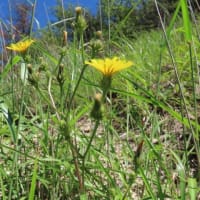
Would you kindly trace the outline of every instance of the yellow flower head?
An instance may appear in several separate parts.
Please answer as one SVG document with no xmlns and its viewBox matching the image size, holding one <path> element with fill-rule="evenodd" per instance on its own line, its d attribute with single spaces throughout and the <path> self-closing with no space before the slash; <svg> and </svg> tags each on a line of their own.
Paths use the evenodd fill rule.
<svg viewBox="0 0 200 200">
<path fill-rule="evenodd" d="M 26 40 L 17 42 L 17 43 L 9 45 L 11 46 L 6 47 L 7 49 L 19 52 L 25 52 L 34 41 L 35 40 L 29 39 Z"/>
<path fill-rule="evenodd" d="M 110 58 L 100 59 L 93 59 L 90 61 L 86 61 L 85 64 L 87 64 L 95 68 L 101 72 L 106 76 L 111 76 L 115 73 L 122 70 L 127 68 L 133 65 L 133 62 L 119 59 L 118 57 L 115 57 L 111 59 Z"/>
</svg>

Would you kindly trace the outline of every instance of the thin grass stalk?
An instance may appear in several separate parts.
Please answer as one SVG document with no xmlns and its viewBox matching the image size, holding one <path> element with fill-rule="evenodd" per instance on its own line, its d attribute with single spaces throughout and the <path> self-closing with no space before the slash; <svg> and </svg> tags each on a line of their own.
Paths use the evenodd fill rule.
<svg viewBox="0 0 200 200">
<path fill-rule="evenodd" d="M 11 77 L 12 91 L 12 111 L 14 112 L 15 103 L 14 90 L 14 73 L 12 69 L 11 73 Z M 12 27 L 13 27 L 12 11 L 12 6 L 11 8 L 12 2 L 11 4 L 10 0 L 8 0 L 9 14 L 10 27 Z M 10 31 L 11 36 L 11 40 L 13 40 L 13 35 L 14 37 L 13 33 L 13 29 L 11 28 Z M 13 52 L 11 52 L 11 66 L 12 64 Z"/>
<path fill-rule="evenodd" d="M 93 131 L 88 144 L 84 154 L 83 153 L 82 160 L 82 173 L 83 187 L 86 187 L 84 186 L 85 184 L 85 173 L 86 169 L 85 164 L 86 157 L 89 151 L 92 144 L 92 142 L 95 136 L 100 123 L 100 120 L 99 119 L 95 121 L 95 123 Z"/>
<path fill-rule="evenodd" d="M 1 49 L 5 49 L 6 43 L 5 38 L 3 32 L 3 27 L 4 23 L 3 26 L 1 21 L 0 23 L 0 27 L 1 41 Z M 6 60 L 9 60 L 8 57 L 7 51 L 2 51 L 1 54 L 1 59 L 2 63 L 1 64 L 1 70 L 0 71 L 1 73 L 4 67 L 4 61 L 3 63 L 4 59 L 4 54 L 6 56 Z"/>
<path fill-rule="evenodd" d="M 88 144 L 84 154 L 83 155 L 83 161 L 85 161 L 85 159 L 88 153 L 90 148 L 95 135 L 99 125 L 100 121 L 101 120 L 96 120 L 95 123 L 93 131 Z"/>
<path fill-rule="evenodd" d="M 160 81 L 161 77 L 162 73 L 161 75 L 161 70 L 162 56 L 162 49 L 160 48 L 159 56 L 158 71 L 157 79 L 156 84 L 157 82 L 156 87 L 156 100 L 158 98 L 160 91 Z"/>
<path fill-rule="evenodd" d="M 10 26 L 10 27 L 13 27 L 13 23 L 12 12 L 13 14 L 12 10 L 12 6 L 10 5 L 13 5 L 12 2 L 9 2 L 13 0 L 8 0 L 9 16 Z M 12 38 L 11 38 L 13 41 L 13 29 L 11 28 L 10 33 Z"/>
<path fill-rule="evenodd" d="M 103 28 L 101 27 L 103 27 L 102 23 L 103 25 L 102 20 L 102 11 L 101 4 L 102 6 L 101 0 L 99 0 L 99 14 L 100 24 L 100 28 L 101 32 Z"/>
<path fill-rule="evenodd" d="M 181 4 L 182 13 L 183 23 L 184 28 L 185 38 L 189 46 L 190 61 L 191 71 L 191 75 L 193 91 L 193 100 L 194 106 L 195 124 L 194 129 L 195 129 L 192 133 L 193 140 L 195 147 L 197 155 L 198 164 L 198 168 L 200 168 L 200 163 L 199 146 L 198 127 L 197 109 L 196 94 L 196 79 L 194 67 L 193 63 L 192 52 L 192 48 L 191 44 L 192 40 L 192 28 L 190 20 L 189 12 L 187 2 L 186 0 L 180 0 Z M 198 175 L 200 179 L 200 171 L 198 171 Z"/>
<path fill-rule="evenodd" d="M 197 157 L 198 161 L 198 169 L 200 169 L 200 154 L 199 150 L 200 152 L 199 143 L 199 138 L 198 121 L 197 105 L 196 88 L 196 79 L 194 67 L 193 63 L 192 54 L 192 50 L 191 43 L 188 43 L 189 47 L 190 59 L 191 72 L 192 84 L 193 101 L 194 107 L 195 123 L 196 122 L 195 130 L 196 131 L 192 132 L 193 136 L 193 140 L 195 147 Z M 200 170 L 198 170 L 198 175 L 200 179 Z"/>
<path fill-rule="evenodd" d="M 127 94 L 126 99 L 126 105 L 127 109 L 126 120 L 126 141 L 128 144 L 129 140 L 129 129 L 130 115 L 130 98 Z M 127 93 L 128 91 L 128 85 L 127 87 Z M 129 162 L 125 163 L 128 164 L 128 163 Z"/>
<path fill-rule="evenodd" d="M 19 184 L 19 172 L 18 159 L 18 155 L 19 157 L 18 152 L 16 152 L 21 150 L 19 150 L 21 145 L 20 142 L 19 135 L 21 123 L 21 118 L 23 113 L 24 101 L 25 88 L 26 84 L 24 80 L 27 78 L 25 78 L 26 74 L 26 67 L 25 65 L 24 79 L 23 77 L 21 95 L 21 101 L 19 110 L 18 123 L 16 131 L 16 135 L 15 148 L 17 150 L 15 153 L 14 151 L 13 160 L 13 168 L 15 172 L 16 178 L 15 183 L 16 185 L 14 186 L 18 192 L 20 191 L 19 188 L 20 187 Z M 17 197 L 19 198 L 19 193 L 17 193 Z"/>
<path fill-rule="evenodd" d="M 110 4 L 110 0 L 107 1 L 108 5 L 107 3 L 108 9 L 108 14 L 107 12 L 108 22 L 108 44 L 109 46 L 108 45 L 109 49 L 109 54 L 111 54 L 110 44 L 111 40 L 111 18 L 110 11 L 111 5 Z"/>
<path fill-rule="evenodd" d="M 147 177 L 144 172 L 144 171 L 140 166 L 138 170 L 143 180 L 146 187 L 147 191 L 153 200 L 157 200 L 156 196 L 154 194 L 153 189 L 150 184 Z"/>
<path fill-rule="evenodd" d="M 76 84 L 73 92 L 69 102 L 69 111 L 71 109 L 72 103 L 76 93 L 81 81 L 84 74 L 85 70 L 87 66 L 88 65 L 83 64 L 83 67 L 81 71 L 80 75 Z M 83 60 L 84 62 L 84 59 Z"/>
<path fill-rule="evenodd" d="M 31 37 L 32 36 L 33 28 L 34 19 L 36 6 L 37 2 L 37 0 L 34 0 L 34 4 L 33 2 L 31 6 L 32 7 L 31 18 L 30 27 L 30 31 L 29 36 Z"/>
<path fill-rule="evenodd" d="M 37 159 L 36 161 L 35 159 L 34 165 L 32 178 L 30 192 L 29 191 L 29 196 L 28 200 L 34 200 L 35 198 L 35 192 L 37 177 L 38 163 Z"/>
<path fill-rule="evenodd" d="M 14 114 L 15 110 L 15 96 L 14 87 L 15 83 L 14 76 L 15 72 L 14 74 L 14 70 L 12 67 L 11 74 L 11 86 L 12 100 L 12 111 Z M 10 60 L 11 64 L 10 62 L 11 66 L 13 66 L 13 52 L 11 52 L 11 62 Z"/>
<path fill-rule="evenodd" d="M 85 63 L 84 52 L 84 47 L 83 32 L 81 32 L 80 38 L 81 50 L 82 62 L 83 66 L 77 82 L 73 91 L 72 95 L 70 97 L 67 113 L 67 121 L 69 120 L 71 108 L 72 108 L 72 103 L 74 99 L 76 93 L 82 79 L 87 65 L 83 64 Z M 71 149 L 73 158 L 74 159 L 74 163 L 76 171 L 76 175 L 78 179 L 79 183 L 80 195 L 84 195 L 85 191 L 84 186 L 84 180 L 83 176 L 81 176 L 80 172 L 80 168 L 78 158 L 79 155 L 77 150 L 77 148 L 78 150 L 76 142 L 74 146 L 73 142 L 70 136 L 68 137 L 70 137 L 68 141 L 70 144 Z M 74 36 L 74 44 L 76 47 L 77 37 L 77 32 L 75 29 Z M 76 56 L 75 59 L 76 61 Z"/>
<path fill-rule="evenodd" d="M 1 193 L 3 200 L 6 200 L 5 189 L 6 191 L 4 184 L 2 174 L 0 170 L 0 181 L 1 191 L 2 195 Z"/>
<path fill-rule="evenodd" d="M 177 81 L 178 86 L 179 88 L 181 100 L 183 101 L 184 109 L 185 109 L 187 118 L 190 128 L 191 131 L 194 132 L 191 122 L 189 115 L 188 109 L 186 103 L 185 99 L 181 85 L 180 79 L 178 73 L 177 68 L 175 62 L 175 58 L 174 58 L 171 46 L 167 36 L 167 34 L 165 30 L 164 24 L 162 19 L 158 5 L 157 0 L 154 0 L 155 4 L 160 20 L 162 28 L 165 38 L 167 46 L 171 59 L 175 74 Z M 184 117 L 183 115 L 182 117 Z"/>
<path fill-rule="evenodd" d="M 65 13 L 64 2 L 65 1 L 61 0 L 62 12 L 62 16 L 64 20 L 66 18 L 65 15 Z M 65 31 L 67 29 L 66 22 L 67 21 L 63 21 L 63 26 Z"/>
<path fill-rule="evenodd" d="M 197 37 L 200 43 L 200 34 L 198 26 L 196 17 L 194 11 L 192 7 L 191 1 L 189 0 L 188 0 L 190 12 L 191 14 L 192 20 L 194 23 Z"/>
<path fill-rule="evenodd" d="M 195 0 L 195 2 L 197 6 L 199 11 L 200 11 L 200 5 L 198 1 L 199 0 Z"/>
<path fill-rule="evenodd" d="M 21 118 L 23 110 L 24 102 L 25 86 L 25 81 L 23 81 L 21 93 L 21 101 L 20 106 L 18 119 L 18 123 L 17 128 L 15 134 L 16 141 L 14 141 L 16 151 L 14 152 L 13 159 L 13 169 L 15 172 L 16 177 L 15 182 L 16 186 L 15 184 L 14 186 L 18 192 L 19 191 L 19 176 L 18 159 L 18 153 L 20 146 L 19 134 L 21 123 Z M 9 190 L 13 191 L 12 189 L 14 181 L 15 180 L 11 179 L 10 188 L 9 186 Z M 25 80 L 26 68 L 25 66 L 24 78 L 22 79 Z M 12 193 L 11 191 L 9 194 L 9 197 L 11 197 Z M 13 90 L 14 88 L 14 82 L 13 84 Z M 14 94 L 14 89 L 13 92 Z M 16 194 L 19 195 L 18 193 Z"/>
</svg>

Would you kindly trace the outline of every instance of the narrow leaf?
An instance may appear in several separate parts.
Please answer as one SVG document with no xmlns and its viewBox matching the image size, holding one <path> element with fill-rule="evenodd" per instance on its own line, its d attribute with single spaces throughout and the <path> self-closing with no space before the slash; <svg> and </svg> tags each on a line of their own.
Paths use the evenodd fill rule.
<svg viewBox="0 0 200 200">
<path fill-rule="evenodd" d="M 7 76 L 7 75 L 12 67 L 20 61 L 21 61 L 21 57 L 20 56 L 17 56 L 13 57 L 13 59 L 9 60 L 7 64 L 5 66 L 3 71 L 0 75 L 0 80 Z"/>
<path fill-rule="evenodd" d="M 190 197 L 190 200 L 196 200 L 197 198 L 198 189 L 197 180 L 194 178 L 189 178 L 188 181 L 188 189 Z"/>
<path fill-rule="evenodd" d="M 31 186 L 29 194 L 29 200 L 34 200 L 35 198 L 34 199 L 35 193 L 36 184 L 37 176 L 38 162 L 39 161 L 35 160 L 34 166 L 32 179 Z"/>
<path fill-rule="evenodd" d="M 181 4 L 182 16 L 183 20 L 183 24 L 184 28 L 185 38 L 187 42 L 190 42 L 192 38 L 191 27 L 191 23 L 190 19 L 189 14 L 187 3 L 187 1 L 185 0 L 180 0 Z"/>
</svg>

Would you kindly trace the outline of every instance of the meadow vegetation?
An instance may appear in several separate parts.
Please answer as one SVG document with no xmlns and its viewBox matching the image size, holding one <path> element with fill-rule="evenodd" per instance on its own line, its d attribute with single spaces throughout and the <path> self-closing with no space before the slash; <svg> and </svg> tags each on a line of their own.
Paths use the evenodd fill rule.
<svg viewBox="0 0 200 200">
<path fill-rule="evenodd" d="M 86 41 L 84 35 L 88 25 L 82 7 L 76 7 L 72 21 L 73 25 L 70 29 L 72 34 L 69 39 L 67 29 L 59 32 L 59 38 L 52 34 L 50 30 L 45 30 L 42 36 L 34 32 L 20 40 L 20 43 L 13 42 L 7 46 L 8 60 L 2 62 L 0 78 L 0 199 L 7 200 L 60 199 L 83 200 L 87 199 L 124 200 L 170 199 L 193 200 L 200 199 L 200 149 L 199 145 L 200 119 L 200 57 L 199 22 L 198 16 L 188 5 L 186 0 L 179 0 L 167 27 L 160 14 L 157 0 L 154 4 L 160 23 L 160 28 L 133 32 L 134 37 L 127 37 L 120 25 L 117 30 L 117 34 L 112 34 L 117 28 L 108 25 L 107 29 L 93 31 L 91 39 Z"/>
</svg>

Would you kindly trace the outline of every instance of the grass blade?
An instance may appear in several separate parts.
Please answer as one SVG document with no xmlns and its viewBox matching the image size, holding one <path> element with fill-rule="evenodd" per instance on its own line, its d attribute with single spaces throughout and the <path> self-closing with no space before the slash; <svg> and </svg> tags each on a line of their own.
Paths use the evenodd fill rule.
<svg viewBox="0 0 200 200">
<path fill-rule="evenodd" d="M 139 168 L 139 171 L 141 175 L 147 190 L 149 194 L 152 198 L 154 200 L 156 200 L 157 199 L 154 194 L 153 191 L 153 190 L 149 183 L 148 179 L 144 173 L 143 169 L 141 168 Z"/>
<path fill-rule="evenodd" d="M 197 199 L 197 195 L 198 189 L 197 180 L 194 178 L 189 178 L 188 181 L 188 190 L 190 197 L 191 200 L 196 200 Z"/>
<path fill-rule="evenodd" d="M 31 186 L 29 194 L 29 200 L 34 200 L 35 191 L 36 185 L 37 176 L 38 162 L 39 161 L 35 160 L 34 165 L 33 174 L 32 179 Z"/>
<path fill-rule="evenodd" d="M 1 75 L 0 73 L 0 80 L 4 78 L 6 75 L 7 77 L 7 75 L 12 67 L 19 62 L 20 62 L 21 58 L 22 57 L 15 55 L 17 56 L 15 56 L 10 60 L 8 62 L 4 68 L 3 72 L 2 73 Z"/>
<path fill-rule="evenodd" d="M 183 19 L 183 23 L 185 35 L 185 38 L 187 42 L 190 42 L 192 38 L 191 25 L 189 14 L 187 3 L 187 1 L 185 0 L 180 0 L 181 4 L 182 15 Z"/>
<path fill-rule="evenodd" d="M 180 198 L 181 200 L 185 200 L 186 198 L 186 175 L 184 166 L 181 160 L 177 154 L 173 151 L 172 150 L 170 151 L 176 160 L 177 162 L 177 170 L 180 180 Z"/>
</svg>

